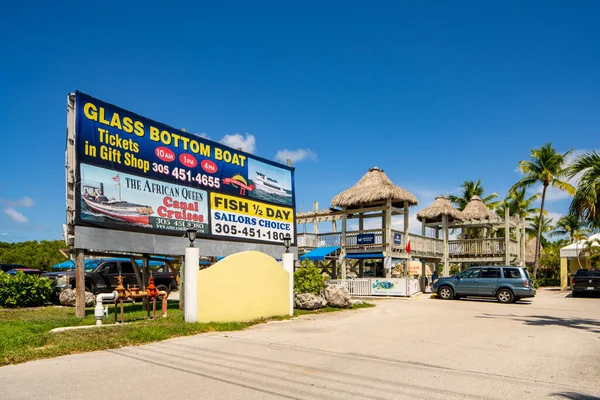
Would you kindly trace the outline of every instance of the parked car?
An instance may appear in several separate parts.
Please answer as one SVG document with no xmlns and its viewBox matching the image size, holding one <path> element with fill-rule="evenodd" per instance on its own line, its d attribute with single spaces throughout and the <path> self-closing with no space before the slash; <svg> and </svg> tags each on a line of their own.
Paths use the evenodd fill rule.
<svg viewBox="0 0 600 400">
<path fill-rule="evenodd" d="M 572 297 L 578 297 L 586 293 L 593 293 L 597 294 L 600 293 L 600 269 L 579 269 L 574 276 L 572 280 Z"/>
<path fill-rule="evenodd" d="M 470 296 L 479 297 L 496 297 L 500 303 L 509 303 L 520 300 L 521 298 L 532 297 L 536 296 L 536 289 L 525 268 L 514 266 L 476 266 L 467 269 L 456 275 L 449 277 L 439 278 L 433 285 L 433 291 L 441 298 L 447 300 Z"/>
<path fill-rule="evenodd" d="M 4 272 L 7 272 L 14 269 L 23 268 L 30 268 L 24 265 L 8 263 L 3 263 L 1 264 L 0 265 L 0 270 Z"/>
<path fill-rule="evenodd" d="M 117 278 L 119 275 L 123 276 L 123 285 L 137 286 L 138 284 L 131 260 L 127 259 L 114 258 L 99 260 L 97 266 L 92 270 L 85 272 L 85 289 L 93 294 L 104 293 L 110 293 L 117 285 Z M 151 266 L 153 276 L 158 290 L 163 290 L 169 292 L 177 289 L 178 285 L 175 277 L 163 262 L 160 266 L 155 265 Z M 51 272 L 41 275 L 55 281 L 55 295 L 57 299 L 62 290 L 75 288 L 75 270 L 60 272 Z"/>
<path fill-rule="evenodd" d="M 19 272 L 23 272 L 24 274 L 31 275 L 35 275 L 39 276 L 45 272 L 37 269 L 27 268 L 15 268 L 6 272 L 10 275 L 16 275 L 18 271 Z"/>
</svg>

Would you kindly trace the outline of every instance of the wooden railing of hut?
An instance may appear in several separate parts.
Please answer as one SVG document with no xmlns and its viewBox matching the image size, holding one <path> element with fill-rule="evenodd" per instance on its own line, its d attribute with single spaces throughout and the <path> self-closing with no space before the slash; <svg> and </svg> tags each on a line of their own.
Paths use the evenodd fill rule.
<svg viewBox="0 0 600 400">
<path fill-rule="evenodd" d="M 449 256 L 454 257 L 503 256 L 506 250 L 505 243 L 505 238 L 490 238 L 486 239 L 477 239 L 455 240 L 449 240 Z M 509 254 L 518 254 L 518 242 L 510 239 L 509 244 Z"/>
<path fill-rule="evenodd" d="M 449 248 L 449 257 L 454 258 L 477 257 L 500 257 L 505 255 L 506 243 L 505 238 L 487 238 L 483 239 L 449 240 L 448 244 Z M 384 233 L 380 228 L 360 231 L 346 232 L 346 248 L 350 250 L 358 250 L 384 247 L 387 243 L 383 241 Z M 443 255 L 443 240 L 415 234 L 409 234 L 411 245 L 411 253 L 416 256 L 420 255 L 440 257 Z M 341 232 L 320 234 L 306 233 L 297 234 L 299 248 L 312 248 L 334 246 L 341 246 Z M 406 245 L 406 238 L 403 231 L 392 231 L 393 251 L 404 252 Z M 358 244 L 357 236 L 363 234 L 374 234 L 374 244 Z M 509 255 L 519 255 L 518 241 L 509 240 Z"/>
</svg>

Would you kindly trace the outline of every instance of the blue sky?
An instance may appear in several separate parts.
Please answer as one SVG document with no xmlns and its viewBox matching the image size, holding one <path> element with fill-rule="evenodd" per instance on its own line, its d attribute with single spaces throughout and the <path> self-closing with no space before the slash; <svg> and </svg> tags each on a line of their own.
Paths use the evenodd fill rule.
<svg viewBox="0 0 600 400">
<path fill-rule="evenodd" d="M 0 240 L 60 239 L 64 219 L 64 158 L 67 92 L 78 90 L 150 118 L 244 148 L 266 158 L 294 158 L 298 207 L 310 208 L 315 199 L 325 208 L 333 196 L 354 184 L 372 166 L 382 167 L 395 184 L 413 192 L 421 202 L 411 213 L 430 203 L 437 194 L 455 192 L 462 181 L 481 179 L 486 190 L 503 195 L 518 178 L 517 161 L 527 157 L 530 149 L 551 141 L 558 150 L 599 148 L 600 104 L 600 3 L 591 1 L 412 2 L 204 2 L 181 4 L 148 1 L 114 3 L 8 2 L 0 15 L 2 58 L 0 65 L 0 119 L 2 130 L 0 189 Z M 566 211 L 570 200 L 551 192 L 547 209 L 555 216 Z"/>
</svg>

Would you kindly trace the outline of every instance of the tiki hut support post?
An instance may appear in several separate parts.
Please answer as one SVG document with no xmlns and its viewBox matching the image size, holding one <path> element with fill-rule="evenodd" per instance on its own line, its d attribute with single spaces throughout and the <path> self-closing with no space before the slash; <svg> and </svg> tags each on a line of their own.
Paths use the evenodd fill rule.
<svg viewBox="0 0 600 400">
<path fill-rule="evenodd" d="M 392 252 L 392 246 L 393 242 L 392 237 L 392 199 L 387 199 L 386 203 L 385 216 L 385 222 L 383 236 L 384 236 L 385 250 L 385 258 L 389 257 L 388 268 L 385 272 L 386 277 L 391 277 L 391 271 L 393 267 L 391 258 Z"/>
<path fill-rule="evenodd" d="M 427 218 L 423 218 L 422 221 L 422 236 L 426 236 L 426 226 Z"/>
<path fill-rule="evenodd" d="M 346 242 L 347 220 L 347 207 L 345 206 L 341 208 L 343 213 L 342 216 L 342 221 L 341 246 L 341 250 L 340 254 L 342 267 L 341 270 L 341 279 L 346 280 L 346 258 L 345 260 L 346 252 Z"/>
<path fill-rule="evenodd" d="M 363 231 L 364 229 L 364 213 L 360 212 L 362 213 L 359 213 L 359 231 Z M 363 278 L 364 272 L 364 261 L 362 258 L 359 262 L 359 277 L 362 278 Z M 361 208 L 364 208 L 363 204 L 362 206 L 361 204 Z"/>
<path fill-rule="evenodd" d="M 404 231 L 404 246 L 406 246 L 408 238 L 409 220 L 409 205 L 408 201 L 405 200 L 403 204 L 403 208 L 404 214 L 403 213 Z M 409 274 L 409 269 L 410 255 L 409 253 L 409 257 L 406 261 L 404 273 L 404 277 L 408 278 Z M 391 226 L 390 228 L 390 233 L 391 231 Z"/>
<path fill-rule="evenodd" d="M 337 232 L 337 222 L 334 218 L 332 221 L 332 232 L 335 233 Z"/>
<path fill-rule="evenodd" d="M 520 233 L 520 225 L 518 224 L 516 224 L 514 229 L 517 242 L 517 259 L 515 264 L 520 266 L 521 264 L 521 249 L 520 238 L 521 240 Z"/>
<path fill-rule="evenodd" d="M 526 250 L 526 231 L 524 223 L 521 223 L 521 235 L 520 233 L 521 241 L 521 266 L 526 266 L 526 256 L 525 258 Z"/>
<path fill-rule="evenodd" d="M 510 233 L 509 214 L 510 212 L 508 207 L 506 207 L 505 210 L 505 265 L 510 265 Z"/>
<path fill-rule="evenodd" d="M 313 225 L 313 232 L 316 236 L 318 233 L 318 219 L 315 218 Z M 313 209 L 315 213 L 318 213 L 319 209 L 318 208 L 318 201 L 314 201 L 313 205 Z"/>
<path fill-rule="evenodd" d="M 449 276 L 450 267 L 449 266 L 449 242 L 448 215 L 444 214 L 442 217 L 443 241 L 443 265 L 442 276 L 445 277 Z"/>
<path fill-rule="evenodd" d="M 421 289 L 422 293 L 425 293 L 426 289 L 426 270 L 427 262 L 423 260 L 421 260 L 421 275 L 420 279 L 421 283 Z"/>
</svg>

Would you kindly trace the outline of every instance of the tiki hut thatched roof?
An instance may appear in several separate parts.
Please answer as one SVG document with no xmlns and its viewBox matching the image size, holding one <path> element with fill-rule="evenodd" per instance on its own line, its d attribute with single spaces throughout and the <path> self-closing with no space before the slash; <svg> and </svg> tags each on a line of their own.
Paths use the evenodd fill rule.
<svg viewBox="0 0 600 400">
<path fill-rule="evenodd" d="M 404 201 L 408 201 L 409 205 L 413 206 L 418 204 L 416 197 L 411 193 L 393 184 L 381 168 L 373 167 L 354 186 L 335 196 L 331 202 L 331 207 L 337 207 L 358 208 L 361 204 L 368 205 L 375 202 L 391 199 L 394 206 L 399 207 L 403 207 Z"/>
<path fill-rule="evenodd" d="M 489 219 L 497 217 L 482 201 L 478 195 L 474 195 L 461 213 L 464 220 L 483 219 Z"/>
<path fill-rule="evenodd" d="M 428 221 L 441 221 L 443 215 L 448 215 L 450 221 L 457 220 L 462 220 L 463 218 L 460 211 L 453 207 L 449 199 L 440 194 L 430 206 L 423 209 L 417 213 L 417 219 L 421 222 L 424 218 Z"/>
<path fill-rule="evenodd" d="M 534 264 L 535 254 L 536 238 L 528 238 L 527 240 L 526 238 L 525 251 L 525 262 L 529 264 Z M 545 254 L 545 251 L 542 245 L 540 245 L 540 257 Z M 542 265 L 539 267 L 544 268 Z"/>
</svg>

